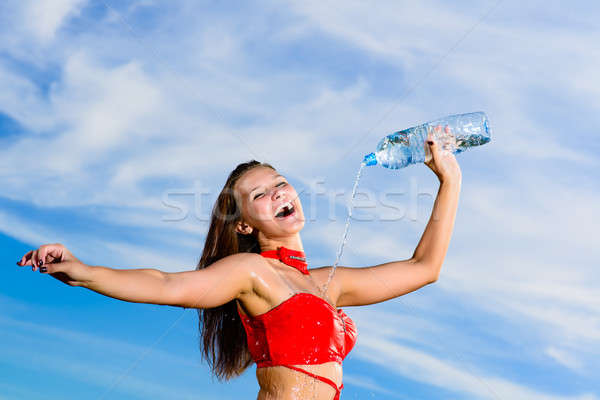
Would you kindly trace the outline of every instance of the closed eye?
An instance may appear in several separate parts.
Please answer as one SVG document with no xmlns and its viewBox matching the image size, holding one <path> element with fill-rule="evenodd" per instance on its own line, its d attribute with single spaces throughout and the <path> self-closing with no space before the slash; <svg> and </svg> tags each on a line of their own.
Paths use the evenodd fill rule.
<svg viewBox="0 0 600 400">
<path fill-rule="evenodd" d="M 256 194 L 253 199 L 255 200 L 260 197 L 264 195 L 264 193 L 258 193 L 260 194 Z M 277 186 L 287 185 L 287 182 L 283 181 L 276 185 Z"/>
</svg>

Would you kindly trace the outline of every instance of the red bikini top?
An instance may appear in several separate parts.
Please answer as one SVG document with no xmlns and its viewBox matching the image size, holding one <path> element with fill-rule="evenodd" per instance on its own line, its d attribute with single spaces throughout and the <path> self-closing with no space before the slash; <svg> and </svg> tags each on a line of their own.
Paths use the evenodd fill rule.
<svg viewBox="0 0 600 400">
<path fill-rule="evenodd" d="M 336 309 L 325 300 L 311 293 L 301 292 L 295 294 L 274 308 L 265 313 L 252 317 L 248 317 L 238 304 L 238 311 L 247 335 L 248 347 L 252 357 L 258 367 L 264 367 L 289 364 L 303 365 L 318 364 L 335 361 L 340 364 L 356 343 L 357 331 L 355 324 L 341 309 Z"/>
<path fill-rule="evenodd" d="M 337 309 L 321 297 L 308 292 L 298 292 L 267 312 L 251 318 L 245 314 L 238 303 L 237 309 L 246 332 L 249 351 L 258 368 L 263 367 L 290 364 L 304 365 L 319 364 L 332 361 L 340 363 L 354 347 L 357 336 L 357 330 L 355 324 L 341 309 Z M 294 267 L 307 274 L 306 266 L 303 259 L 305 253 L 280 247 L 276 252 L 263 252 L 264 256 L 280 255 L 279 260 Z M 295 255 L 293 260 L 288 259 L 290 254 Z"/>
</svg>

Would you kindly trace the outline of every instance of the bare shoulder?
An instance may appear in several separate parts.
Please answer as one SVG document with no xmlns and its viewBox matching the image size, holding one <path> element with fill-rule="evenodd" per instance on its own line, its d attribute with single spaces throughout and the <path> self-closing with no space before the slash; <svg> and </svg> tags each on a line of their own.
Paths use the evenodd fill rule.
<svg viewBox="0 0 600 400">
<path fill-rule="evenodd" d="M 227 265 L 227 267 L 232 269 L 232 272 L 243 274 L 248 279 L 252 281 L 257 277 L 264 275 L 265 263 L 264 259 L 260 254 L 243 252 L 230 255 L 221 259 L 207 268 L 209 268 L 218 263 L 222 263 Z"/>
<path fill-rule="evenodd" d="M 229 264 L 233 267 L 233 272 L 243 274 L 250 283 L 249 290 L 244 293 L 246 295 L 254 295 L 258 282 L 262 280 L 270 271 L 269 265 L 261 255 L 257 253 L 237 253 L 226 257 L 218 261 L 218 262 L 222 261 Z"/>
<path fill-rule="evenodd" d="M 238 253 L 232 254 L 223 258 L 225 259 L 230 258 L 228 259 L 243 261 L 256 261 L 261 259 L 262 258 L 259 254 L 255 253 L 247 252 L 240 252 Z"/>
</svg>

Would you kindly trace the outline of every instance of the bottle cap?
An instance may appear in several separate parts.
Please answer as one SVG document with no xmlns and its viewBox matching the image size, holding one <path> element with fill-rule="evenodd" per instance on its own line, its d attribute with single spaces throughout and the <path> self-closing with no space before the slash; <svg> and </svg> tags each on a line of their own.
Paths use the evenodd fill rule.
<svg viewBox="0 0 600 400">
<path fill-rule="evenodd" d="M 367 165 L 365 166 L 370 166 L 378 164 L 377 163 L 377 161 L 375 153 L 371 153 L 367 155 L 366 155 L 363 160 L 363 164 Z"/>
</svg>

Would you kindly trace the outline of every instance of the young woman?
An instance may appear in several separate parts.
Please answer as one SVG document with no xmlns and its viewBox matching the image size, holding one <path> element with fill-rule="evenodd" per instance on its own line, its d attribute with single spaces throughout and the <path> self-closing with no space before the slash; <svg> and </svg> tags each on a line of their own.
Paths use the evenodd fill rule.
<svg viewBox="0 0 600 400">
<path fill-rule="evenodd" d="M 253 161 L 241 164 L 230 174 L 212 212 L 211 222 L 201 259 L 194 271 L 168 273 L 154 269 L 114 269 L 83 264 L 62 244 L 47 244 L 25 254 L 17 264 L 48 274 L 71 286 L 81 286 L 111 297 L 131 302 L 159 304 L 198 309 L 202 337 L 201 348 L 215 375 L 220 379 L 238 376 L 254 361 L 257 365 L 256 374 L 260 389 L 257 400 L 278 399 L 339 399 L 342 382 L 342 361 L 355 344 L 357 332 L 354 322 L 338 307 L 369 305 L 391 299 L 416 290 L 437 280 L 452 234 L 461 184 L 461 172 L 454 155 L 441 151 L 430 135 L 426 146 L 433 158 L 425 163 L 438 177 L 440 185 L 431 216 L 421 239 L 410 259 L 361 268 L 337 267 L 330 284 L 326 285 L 332 266 L 307 269 L 300 234 L 305 222 L 302 206 L 294 187 L 270 165 Z"/>
</svg>

